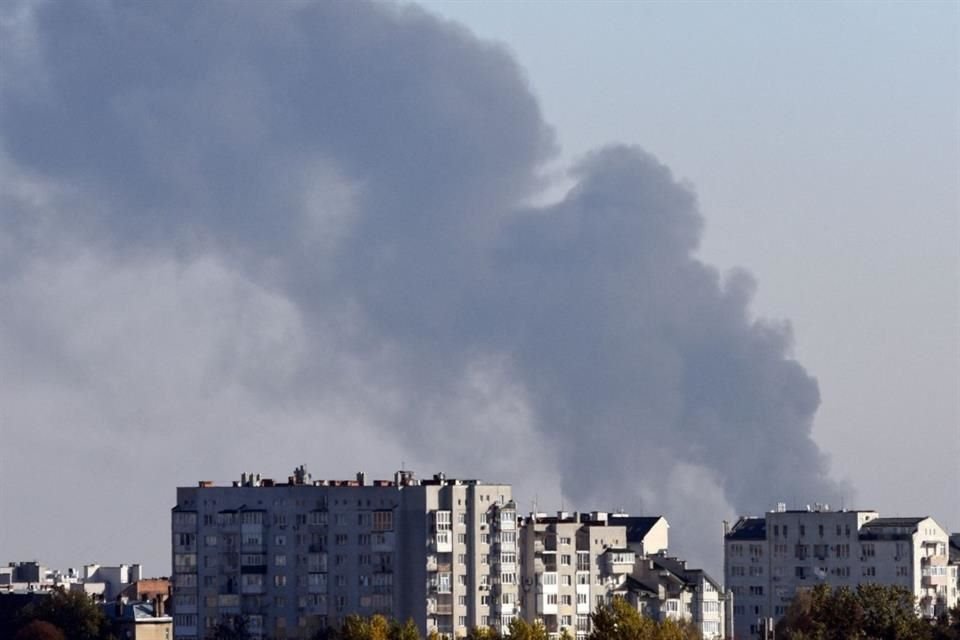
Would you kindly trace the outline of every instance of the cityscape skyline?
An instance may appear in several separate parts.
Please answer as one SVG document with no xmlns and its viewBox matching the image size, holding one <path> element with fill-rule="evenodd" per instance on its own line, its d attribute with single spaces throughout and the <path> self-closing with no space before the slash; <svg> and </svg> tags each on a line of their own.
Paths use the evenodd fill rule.
<svg viewBox="0 0 960 640">
<path fill-rule="evenodd" d="M 168 566 L 166 522 L 175 487 L 305 463 L 324 477 L 387 476 L 400 466 L 508 482 L 522 511 L 607 507 L 639 515 L 665 515 L 677 528 L 675 551 L 716 573 L 723 520 L 766 512 L 780 502 L 869 508 L 908 516 L 932 515 L 950 532 L 960 528 L 960 87 L 955 78 L 960 16 L 946 4 L 793 6 L 570 3 L 553 12 L 535 4 L 425 3 L 130 5 L 23 1 L 0 6 L 0 469 L 0 548 L 13 559 L 114 564 L 139 559 L 151 575 Z"/>
</svg>

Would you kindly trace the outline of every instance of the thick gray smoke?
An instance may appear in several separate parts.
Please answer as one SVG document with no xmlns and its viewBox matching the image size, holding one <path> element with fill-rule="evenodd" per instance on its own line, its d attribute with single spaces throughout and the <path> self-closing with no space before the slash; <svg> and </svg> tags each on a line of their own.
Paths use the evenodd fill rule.
<svg viewBox="0 0 960 640">
<path fill-rule="evenodd" d="M 791 356 L 789 327 L 753 320 L 749 308 L 754 281 L 742 272 L 724 278 L 695 258 L 703 223 L 694 195 L 649 154 L 631 146 L 598 150 L 572 170 L 574 185 L 558 203 L 526 205 L 545 185 L 541 170 L 557 146 L 521 71 L 508 53 L 414 7 L 356 3 L 48 3 L 7 6 L 0 38 L 0 199 L 2 261 L 0 348 L 6 378 L 3 463 L 13 467 L 33 451 L 44 451 L 100 485 L 125 486 L 143 458 L 182 475 L 154 472 L 147 495 L 164 509 L 172 501 L 172 484 L 272 463 L 277 474 L 302 461 L 390 470 L 402 460 L 513 481 L 521 492 L 550 494 L 540 483 L 559 478 L 569 505 L 666 512 L 681 540 L 716 542 L 696 515 L 765 509 L 778 499 L 833 499 L 837 492 L 809 432 L 819 400 L 817 384 Z M 26 514 L 27 486 L 2 494 L 3 509 Z M 8 548 L 23 548 L 8 529 Z"/>
</svg>

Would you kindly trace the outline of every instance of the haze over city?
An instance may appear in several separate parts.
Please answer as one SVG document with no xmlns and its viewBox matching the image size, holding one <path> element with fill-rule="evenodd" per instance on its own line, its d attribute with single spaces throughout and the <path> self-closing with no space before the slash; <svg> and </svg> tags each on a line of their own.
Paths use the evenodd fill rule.
<svg viewBox="0 0 960 640">
<path fill-rule="evenodd" d="M 301 462 L 317 477 L 389 477 L 400 467 L 512 483 L 522 511 L 603 508 L 668 517 L 677 551 L 715 571 L 719 563 L 721 520 L 774 507 L 820 502 L 905 515 L 932 515 L 951 532 L 960 529 L 960 85 L 957 4 L 397 3 L 124 3 L 12 2 L 0 8 L 0 548 L 9 560 L 37 558 L 52 566 L 141 561 L 153 575 L 170 572 L 169 520 L 176 487 L 253 472 L 282 478 Z"/>
</svg>

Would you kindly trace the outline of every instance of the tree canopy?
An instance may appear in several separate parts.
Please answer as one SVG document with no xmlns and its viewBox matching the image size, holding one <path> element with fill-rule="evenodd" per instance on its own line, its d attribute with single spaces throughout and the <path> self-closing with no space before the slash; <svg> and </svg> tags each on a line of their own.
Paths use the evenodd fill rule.
<svg viewBox="0 0 960 640">
<path fill-rule="evenodd" d="M 601 606 L 592 614 L 593 629 L 587 639 L 592 640 L 699 640 L 700 634 L 692 624 L 668 619 L 658 622 L 641 614 L 625 600 L 621 598 L 614 598 L 610 604 Z"/>
<path fill-rule="evenodd" d="M 84 591 L 70 591 L 60 588 L 52 591 L 49 596 L 26 606 L 19 614 L 22 628 L 35 621 L 44 621 L 61 630 L 66 640 L 112 640 L 113 636 L 110 631 L 110 625 L 101 608 Z"/>
<path fill-rule="evenodd" d="M 913 593 L 904 587 L 873 584 L 862 584 L 853 589 L 846 587 L 831 588 L 827 585 L 820 585 L 810 590 L 798 591 L 782 619 L 777 623 L 777 637 L 792 640 L 960 640 L 960 611 L 954 610 L 933 623 L 920 617 Z"/>
</svg>

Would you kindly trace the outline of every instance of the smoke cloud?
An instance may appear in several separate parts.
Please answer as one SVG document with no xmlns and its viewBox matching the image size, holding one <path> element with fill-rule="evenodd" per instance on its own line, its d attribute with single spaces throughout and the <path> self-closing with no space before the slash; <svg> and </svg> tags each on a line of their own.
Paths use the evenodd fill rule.
<svg viewBox="0 0 960 640">
<path fill-rule="evenodd" d="M 597 150 L 571 169 L 572 188 L 554 204 L 532 206 L 557 145 L 521 70 L 505 50 L 411 6 L 361 3 L 60 3 L 20 3 L 3 8 L 0 65 L 0 303 L 0 370 L 5 381 L 2 462 L 16 482 L 0 494 L 7 522 L 40 523 L 44 509 L 82 517 L 78 503 L 94 483 L 117 517 L 144 516 L 135 543 L 104 544 L 110 525 L 86 524 L 97 541 L 44 556 L 55 562 L 155 560 L 158 573 L 167 555 L 164 519 L 176 484 L 254 470 L 281 473 L 303 461 L 320 477 L 365 468 L 388 472 L 402 463 L 511 482 L 526 500 L 565 501 L 568 506 L 665 513 L 681 546 L 708 562 L 717 557 L 719 520 L 733 510 L 758 511 L 781 499 L 833 500 L 839 492 L 810 433 L 819 398 L 816 381 L 792 358 L 790 325 L 757 320 L 749 312 L 755 282 L 743 271 L 724 276 L 695 257 L 704 222 L 693 191 L 644 150 L 623 146 Z M 0 547 L 33 558 L 39 538 L 7 523 Z M 42 479 L 28 460 L 48 461 Z"/>
</svg>

